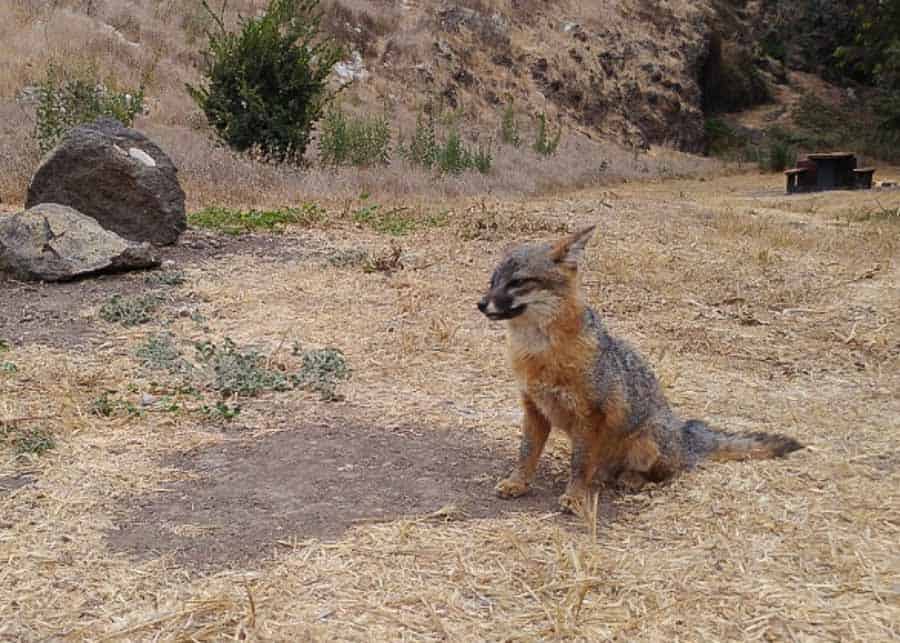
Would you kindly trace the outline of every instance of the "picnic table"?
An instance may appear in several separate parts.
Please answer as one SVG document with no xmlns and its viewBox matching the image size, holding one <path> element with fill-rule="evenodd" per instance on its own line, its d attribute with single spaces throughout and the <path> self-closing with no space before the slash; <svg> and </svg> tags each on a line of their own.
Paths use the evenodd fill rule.
<svg viewBox="0 0 900 643">
<path fill-rule="evenodd" d="M 872 185 L 872 179 L 875 169 L 870 167 L 857 167 L 857 159 L 854 154 L 842 152 L 808 154 L 806 159 L 799 161 L 796 167 L 785 171 L 787 193 L 793 193 L 803 191 L 812 191 L 838 189 L 869 189 Z"/>
</svg>

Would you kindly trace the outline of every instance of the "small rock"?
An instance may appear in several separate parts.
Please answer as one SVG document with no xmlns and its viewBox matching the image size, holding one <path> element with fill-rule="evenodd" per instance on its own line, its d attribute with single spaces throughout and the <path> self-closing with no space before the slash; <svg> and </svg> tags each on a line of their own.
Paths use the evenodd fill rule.
<svg viewBox="0 0 900 643">
<path fill-rule="evenodd" d="M 151 406 L 157 402 L 159 398 L 151 394 L 147 393 L 142 393 L 140 400 L 140 406 L 147 407 Z"/>
<path fill-rule="evenodd" d="M 98 273 L 157 267 L 161 263 L 148 243 L 134 244 L 103 228 L 93 219 L 69 207 L 51 203 L 44 203 L 12 216 L 0 219 L 0 269 L 22 280 L 63 281 Z"/>
</svg>

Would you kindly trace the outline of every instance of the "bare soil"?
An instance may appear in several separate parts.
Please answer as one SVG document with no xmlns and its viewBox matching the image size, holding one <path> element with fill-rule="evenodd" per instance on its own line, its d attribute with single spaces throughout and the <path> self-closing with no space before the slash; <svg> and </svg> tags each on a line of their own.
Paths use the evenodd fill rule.
<svg viewBox="0 0 900 643">
<path fill-rule="evenodd" d="M 271 556 L 273 550 L 307 538 L 336 539 L 354 525 L 430 515 L 439 520 L 490 518 L 513 512 L 556 512 L 556 500 L 565 486 L 564 475 L 552 475 L 546 466 L 529 494 L 513 501 L 497 498 L 492 488 L 513 462 L 515 443 L 511 440 L 506 454 L 476 436 L 404 427 L 388 428 L 343 424 L 302 425 L 258 439 L 234 441 L 180 455 L 166 463 L 197 475 L 162 492 L 131 499 L 109 540 L 112 548 L 144 559 L 172 553 L 179 564 L 208 571 L 237 567 Z M 611 518 L 612 504 L 604 502 L 605 518 Z"/>
</svg>

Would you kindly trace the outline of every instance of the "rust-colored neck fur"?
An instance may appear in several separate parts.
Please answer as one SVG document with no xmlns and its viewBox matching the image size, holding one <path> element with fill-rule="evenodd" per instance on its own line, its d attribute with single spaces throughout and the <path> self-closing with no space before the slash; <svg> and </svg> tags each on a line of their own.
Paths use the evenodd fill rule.
<svg viewBox="0 0 900 643">
<path fill-rule="evenodd" d="M 508 337 L 511 349 L 516 353 L 536 354 L 551 348 L 567 344 L 581 334 L 584 322 L 584 305 L 575 284 L 551 311 L 545 314 L 533 312 L 511 320 L 508 324 Z"/>
</svg>

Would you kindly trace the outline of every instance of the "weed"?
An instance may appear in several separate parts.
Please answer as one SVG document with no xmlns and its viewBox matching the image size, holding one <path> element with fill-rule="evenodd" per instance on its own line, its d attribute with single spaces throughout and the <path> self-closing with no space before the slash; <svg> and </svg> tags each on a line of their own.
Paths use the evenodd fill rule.
<svg viewBox="0 0 900 643">
<path fill-rule="evenodd" d="M 301 369 L 290 377 L 296 387 L 319 393 L 322 399 L 328 401 L 337 401 L 343 398 L 336 393 L 336 386 L 339 380 L 344 380 L 350 378 L 350 372 L 343 354 L 340 350 L 331 348 L 304 350 L 299 343 L 294 343 L 293 354 L 302 357 Z"/>
<path fill-rule="evenodd" d="M 153 295 L 147 295 L 128 297 L 115 295 L 100 308 L 100 316 L 106 321 L 112 323 L 119 323 L 124 326 L 132 326 L 141 324 L 151 321 L 160 303 L 159 298 Z"/>
<path fill-rule="evenodd" d="M 518 148 L 522 143 L 520 131 L 513 104 L 509 103 L 504 110 L 501 118 L 500 139 L 502 143 Z"/>
<path fill-rule="evenodd" d="M 435 163 L 438 148 L 435 121 L 433 110 L 426 114 L 421 110 L 417 116 L 415 129 L 409 145 L 405 147 L 399 145 L 399 151 L 404 158 L 413 164 L 422 166 L 430 169 Z"/>
<path fill-rule="evenodd" d="M 410 208 L 404 207 L 397 207 L 385 210 L 378 204 L 366 204 L 368 194 L 362 194 L 359 200 L 364 203 L 352 213 L 352 219 L 354 223 L 367 226 L 379 232 L 400 236 L 411 232 L 417 225 L 416 219 L 408 214 Z"/>
<path fill-rule="evenodd" d="M 7 352 L 11 349 L 10 344 L 5 340 L 0 339 L 0 353 Z"/>
<path fill-rule="evenodd" d="M 558 148 L 561 139 L 562 127 L 560 123 L 554 135 L 549 132 L 546 115 L 542 113 L 538 115 L 538 123 L 535 141 L 532 147 L 534 151 L 543 156 L 551 156 L 555 154 Z"/>
<path fill-rule="evenodd" d="M 185 274 L 182 270 L 166 270 L 148 273 L 144 278 L 144 283 L 150 286 L 167 286 L 174 287 L 184 284 L 187 280 Z"/>
<path fill-rule="evenodd" d="M 320 160 L 323 164 L 333 166 L 351 165 L 357 167 L 388 164 L 390 160 L 390 150 L 391 132 L 387 117 L 383 115 L 372 118 L 363 117 L 359 118 L 349 116 L 337 108 L 332 108 L 323 118 L 318 144 Z"/>
<path fill-rule="evenodd" d="M 18 369 L 16 365 L 12 362 L 6 361 L 2 361 L 4 362 L 0 362 L 0 373 L 9 374 L 16 373 Z"/>
<path fill-rule="evenodd" d="M 219 401 L 214 406 L 203 405 L 200 410 L 207 416 L 227 421 L 231 421 L 239 415 L 241 411 L 240 405 L 233 405 L 229 406 L 226 402 Z"/>
<path fill-rule="evenodd" d="M 42 428 L 33 428 L 20 431 L 17 436 L 13 439 L 12 443 L 15 449 L 18 454 L 24 454 L 29 453 L 35 455 L 40 455 L 49 450 L 55 448 L 56 444 L 53 434 L 49 430 Z"/>
<path fill-rule="evenodd" d="M 192 368 L 190 364 L 181 357 L 182 353 L 175 344 L 174 336 L 170 333 L 161 333 L 150 337 L 136 350 L 136 355 L 144 367 L 155 370 L 165 370 L 172 374 L 179 373 L 185 374 L 190 372 Z"/>
<path fill-rule="evenodd" d="M 115 400 L 110 399 L 110 392 L 104 392 L 103 394 L 94 400 L 89 408 L 89 413 L 99 417 L 110 417 L 114 412 L 116 404 Z"/>
<path fill-rule="evenodd" d="M 791 167 L 796 163 L 797 155 L 795 148 L 787 141 L 781 138 L 772 138 L 769 142 L 760 161 L 760 165 L 761 169 L 773 172 L 783 172 L 786 168 Z"/>
<path fill-rule="evenodd" d="M 433 112 L 426 115 L 420 112 L 412 139 L 407 146 L 398 145 L 399 152 L 407 161 L 426 168 L 435 168 L 442 173 L 458 174 L 468 170 L 473 169 L 485 174 L 492 168 L 493 156 L 490 145 L 479 144 L 474 150 L 465 144 L 457 128 L 452 125 L 444 141 L 439 142 Z M 456 117 L 451 115 L 446 118 L 452 123 Z"/>
<path fill-rule="evenodd" d="M 38 92 L 37 120 L 33 136 L 37 140 L 41 153 L 50 150 L 73 128 L 102 116 L 113 117 L 127 126 L 132 125 L 135 116 L 143 111 L 144 88 L 118 92 L 110 89 L 98 81 L 96 71 L 89 69 L 79 72 L 67 71 L 52 63 L 48 68 L 45 80 L 40 84 Z"/>
<path fill-rule="evenodd" d="M 367 273 L 379 272 L 390 273 L 403 269 L 403 264 L 401 260 L 402 252 L 402 247 L 395 242 L 391 242 L 390 247 L 385 251 L 376 255 L 368 255 L 363 265 L 363 271 Z"/>
<path fill-rule="evenodd" d="M 212 206 L 190 214 L 188 220 L 191 226 L 231 235 L 238 235 L 255 231 L 281 231 L 285 225 L 294 224 L 308 226 L 324 222 L 326 213 L 323 207 L 310 203 L 297 208 L 286 208 L 270 210 L 240 210 L 217 206 Z"/>
<path fill-rule="evenodd" d="M 253 350 L 240 350 L 231 338 L 225 338 L 223 345 L 219 348 L 210 342 L 200 342 L 196 347 L 200 359 L 212 368 L 212 388 L 226 397 L 233 395 L 248 397 L 253 397 L 265 390 L 283 391 L 290 389 L 290 380 L 280 371 L 268 368 L 265 357 Z"/>
</svg>

